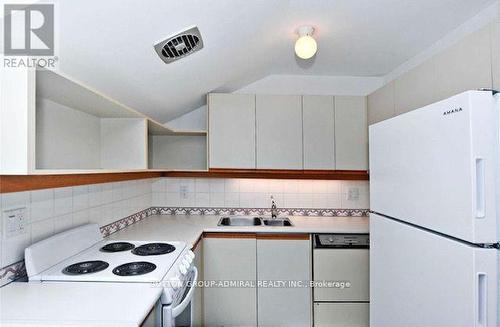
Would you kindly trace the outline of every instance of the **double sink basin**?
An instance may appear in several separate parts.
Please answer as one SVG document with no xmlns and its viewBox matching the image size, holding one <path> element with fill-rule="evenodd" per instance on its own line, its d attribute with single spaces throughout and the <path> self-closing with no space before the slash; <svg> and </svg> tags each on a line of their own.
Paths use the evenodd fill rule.
<svg viewBox="0 0 500 327">
<path fill-rule="evenodd" d="M 227 217 L 222 217 L 219 221 L 217 226 L 272 226 L 289 227 L 293 226 L 289 218 L 285 217 L 281 218 L 254 217 L 245 216 L 231 216 Z"/>
</svg>

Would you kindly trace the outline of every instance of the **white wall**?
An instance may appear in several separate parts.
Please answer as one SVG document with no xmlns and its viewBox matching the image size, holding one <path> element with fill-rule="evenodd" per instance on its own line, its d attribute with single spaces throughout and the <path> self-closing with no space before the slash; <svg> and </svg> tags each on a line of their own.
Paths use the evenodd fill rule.
<svg viewBox="0 0 500 327">
<path fill-rule="evenodd" d="M 166 126 L 175 130 L 207 130 L 207 124 L 206 105 L 204 105 L 187 113 L 175 119 L 168 122 Z"/>
<path fill-rule="evenodd" d="M 429 59 L 460 41 L 465 37 L 486 26 L 500 16 L 500 2 L 497 1 L 492 4 L 459 26 L 442 38 L 420 53 L 405 62 L 383 77 L 384 85 L 392 81 L 415 68 Z"/>
</svg>

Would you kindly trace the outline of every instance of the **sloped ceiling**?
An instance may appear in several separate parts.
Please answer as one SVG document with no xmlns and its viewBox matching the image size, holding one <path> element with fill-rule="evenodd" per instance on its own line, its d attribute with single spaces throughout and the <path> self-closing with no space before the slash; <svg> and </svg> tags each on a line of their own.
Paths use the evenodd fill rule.
<svg viewBox="0 0 500 327">
<path fill-rule="evenodd" d="M 206 93 L 212 91 L 233 91 L 265 76 L 273 74 L 361 76 L 380 76 L 386 74 L 495 1 L 491 0 L 246 0 L 70 0 L 58 0 L 57 5 L 59 24 L 59 67 L 63 72 L 164 123 L 204 104 Z M 157 56 L 153 49 L 153 43 L 192 25 L 197 25 L 201 31 L 205 46 L 201 51 L 167 66 Z M 308 61 L 298 60 L 294 55 L 295 28 L 304 24 L 314 25 L 319 48 L 315 59 Z"/>
</svg>

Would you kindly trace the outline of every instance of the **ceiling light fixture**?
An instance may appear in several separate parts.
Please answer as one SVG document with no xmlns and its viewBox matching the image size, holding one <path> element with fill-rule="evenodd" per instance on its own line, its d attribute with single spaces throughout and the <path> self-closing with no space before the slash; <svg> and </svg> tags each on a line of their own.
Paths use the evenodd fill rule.
<svg viewBox="0 0 500 327">
<path fill-rule="evenodd" d="M 302 26 L 298 28 L 299 37 L 295 44 L 295 52 L 298 57 L 302 59 L 308 59 L 312 57 L 316 54 L 317 50 L 317 44 L 315 40 L 312 36 L 314 29 L 312 26 Z"/>
</svg>

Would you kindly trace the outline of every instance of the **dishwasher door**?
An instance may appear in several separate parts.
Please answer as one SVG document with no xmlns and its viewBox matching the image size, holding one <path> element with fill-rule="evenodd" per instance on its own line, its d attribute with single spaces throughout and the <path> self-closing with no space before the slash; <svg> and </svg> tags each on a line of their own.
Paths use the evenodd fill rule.
<svg viewBox="0 0 500 327">
<path fill-rule="evenodd" d="M 313 277 L 315 282 L 314 293 L 314 301 L 333 302 L 369 302 L 369 248 L 357 245 L 347 244 L 340 246 L 336 245 L 331 247 L 323 245 L 318 245 L 319 238 L 316 234 L 316 244 L 313 253 Z"/>
<path fill-rule="evenodd" d="M 325 303 L 322 302 L 314 304 L 314 327 L 369 327 L 369 303 Z"/>
</svg>

